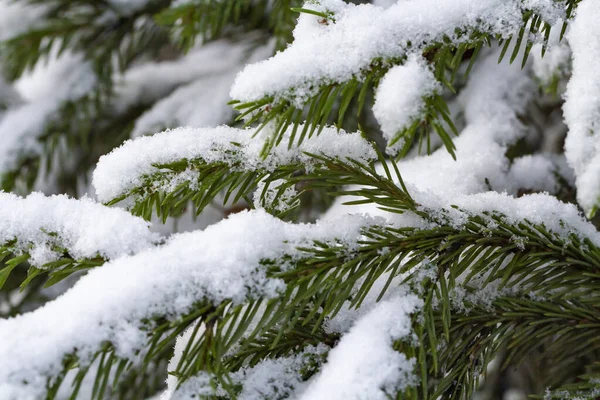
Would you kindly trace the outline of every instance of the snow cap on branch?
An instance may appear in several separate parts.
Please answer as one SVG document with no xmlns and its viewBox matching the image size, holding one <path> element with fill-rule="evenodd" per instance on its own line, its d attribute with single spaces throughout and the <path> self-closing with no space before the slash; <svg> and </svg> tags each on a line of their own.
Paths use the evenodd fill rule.
<svg viewBox="0 0 600 400">
<path fill-rule="evenodd" d="M 469 40 L 469 34 L 457 35 L 461 31 L 478 31 L 508 37 L 519 32 L 522 26 L 524 6 L 537 11 L 551 24 L 565 13 L 561 3 L 536 0 L 526 1 L 524 5 L 522 0 L 427 0 L 399 2 L 386 9 L 369 4 L 356 5 L 331 0 L 318 5 L 307 3 L 305 7 L 334 13 L 325 23 L 319 23 L 321 17 L 309 14 L 301 14 L 294 32 L 295 40 L 288 48 L 265 61 L 247 66 L 237 77 L 231 91 L 231 98 L 246 102 L 256 101 L 264 97 L 286 98 L 301 104 L 316 93 L 318 85 L 345 82 L 369 69 L 374 60 L 387 60 L 401 58 L 409 54 L 419 54 L 424 46 L 442 41 L 445 36 L 457 44 Z"/>
<path fill-rule="evenodd" d="M 34 193 L 25 198 L 8 193 L 0 192 L 0 246 L 16 238 L 16 249 L 30 254 L 29 262 L 37 266 L 56 260 L 62 256 L 54 247 L 66 250 L 71 257 L 76 259 L 102 257 L 111 259 L 130 254 L 134 254 L 153 245 L 159 236 L 149 231 L 149 223 L 122 210 L 109 208 L 85 198 L 75 200 L 63 195 L 47 197 L 39 193 Z"/>
<path fill-rule="evenodd" d="M 372 145 L 358 133 L 347 133 L 331 127 L 324 128 L 320 135 L 315 135 L 298 146 L 288 149 L 286 138 L 273 149 L 267 158 L 262 158 L 261 153 L 264 145 L 261 140 L 251 138 L 253 130 L 243 130 L 224 126 L 214 128 L 181 128 L 146 137 L 142 137 L 129 141 L 101 158 L 93 175 L 93 182 L 98 198 L 105 203 L 142 184 L 145 176 L 160 171 L 154 164 L 166 164 L 182 160 L 200 159 L 207 163 L 225 163 L 238 170 L 246 170 L 250 171 L 259 169 L 272 170 L 279 166 L 297 163 L 308 165 L 312 160 L 305 152 L 344 158 L 349 157 L 360 161 L 367 162 L 376 157 Z"/>
<path fill-rule="evenodd" d="M 363 399 L 382 400 L 395 397 L 396 393 L 417 383 L 416 377 L 413 373 L 416 361 L 395 350 L 393 346 L 396 340 L 410 340 L 412 332 L 411 314 L 416 312 L 423 306 L 423 301 L 414 295 L 405 295 L 378 303 L 373 310 L 360 319 L 350 331 L 344 335 L 339 343 L 329 354 L 327 361 L 319 375 L 312 380 L 307 389 L 299 400 L 358 400 Z"/>
</svg>

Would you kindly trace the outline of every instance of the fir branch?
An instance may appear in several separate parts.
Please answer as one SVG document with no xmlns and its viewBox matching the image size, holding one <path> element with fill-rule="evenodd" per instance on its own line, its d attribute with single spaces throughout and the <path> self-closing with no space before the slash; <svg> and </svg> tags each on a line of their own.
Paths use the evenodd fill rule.
<svg viewBox="0 0 600 400">
<path fill-rule="evenodd" d="M 497 297 L 490 306 L 473 304 L 467 313 L 453 311 L 450 329 L 450 338 L 438 353 L 441 367 L 432 390 L 434 397 L 440 396 L 444 398 L 469 398 L 477 386 L 478 376 L 484 373 L 487 365 L 502 349 L 507 349 L 508 355 L 503 364 L 502 369 L 519 364 L 536 354 L 541 354 L 556 363 L 557 369 L 569 368 L 569 364 L 597 350 L 599 344 L 597 339 L 598 320 L 593 307 L 583 306 L 577 302 L 557 300 L 547 302 L 531 299 L 524 291 L 522 295 Z M 441 329 L 442 317 L 437 311 L 434 315 L 436 325 Z M 563 382 L 547 376 L 554 386 Z"/>
<path fill-rule="evenodd" d="M 257 131 L 261 131 L 267 124 L 276 127 L 265 147 L 265 156 L 274 144 L 278 144 L 283 138 L 283 133 L 292 126 L 296 132 L 299 124 L 304 123 L 304 128 L 297 138 L 295 134 L 288 138 L 290 147 L 296 142 L 301 143 L 304 139 L 320 132 L 319 126 L 336 121 L 340 129 L 349 104 L 354 101 L 358 102 L 357 113 L 361 115 L 366 97 L 370 89 L 377 85 L 385 73 L 391 66 L 403 64 L 406 60 L 406 55 L 384 58 L 380 57 L 373 59 L 370 64 L 359 71 L 350 80 L 342 81 L 327 79 L 314 82 L 308 89 L 311 95 L 306 96 L 307 88 L 300 88 L 297 93 L 294 87 L 289 88 L 286 92 L 267 95 L 260 100 L 246 101 L 235 99 L 231 103 L 241 114 L 239 119 L 245 119 L 245 126 L 258 125 Z M 513 62 L 519 54 L 523 53 L 522 67 L 526 62 L 534 43 L 539 40 L 547 42 L 551 27 L 535 10 L 522 9 L 523 20 L 521 30 L 507 37 L 495 33 L 490 26 L 488 31 L 482 29 L 458 28 L 453 33 L 455 37 L 451 38 L 447 35 L 430 43 L 418 44 L 420 54 L 432 65 L 437 80 L 454 93 L 453 81 L 457 78 L 459 69 L 463 64 L 468 64 L 464 76 L 468 75 L 482 47 L 498 40 L 504 45 L 500 60 L 513 43 L 510 61 Z M 426 98 L 426 113 L 403 132 L 399 132 L 395 140 L 406 139 L 401 154 L 405 156 L 417 136 L 420 144 L 424 138 L 428 139 L 432 129 L 439 135 L 448 151 L 454 155 L 454 146 L 451 139 L 451 134 L 456 132 L 444 100 L 439 95 Z M 575 6 L 577 1 L 568 1 L 569 16 Z M 408 51 L 413 45 L 410 38 L 405 38 Z M 335 20 L 335 13 L 326 13 L 330 17 Z"/>
<path fill-rule="evenodd" d="M 543 227 L 509 223 L 498 216 L 496 228 L 485 229 L 486 217 L 474 216 L 461 229 L 445 226 L 428 229 L 408 228 L 372 227 L 364 231 L 365 238 L 354 251 L 335 241 L 326 243 L 316 242 L 310 247 L 302 247 L 302 258 L 263 261 L 268 277 L 285 281 L 288 289 L 280 297 L 269 300 L 249 299 L 247 303 L 235 305 L 228 299 L 216 305 L 206 302 L 199 303 L 192 312 L 173 320 L 162 323 L 147 321 L 151 334 L 145 359 L 147 364 L 193 322 L 205 328 L 190 342 L 175 373 L 182 382 L 201 371 L 213 374 L 222 385 L 229 371 L 224 356 L 243 338 L 247 345 L 261 337 L 271 339 L 270 349 L 277 349 L 278 342 L 302 326 L 312 326 L 313 333 L 325 318 L 334 316 L 348 300 L 349 307 L 359 307 L 377 279 L 388 275 L 388 282 L 378 296 L 383 296 L 393 277 L 402 276 L 417 289 L 422 286 L 426 294 L 425 324 L 420 326 L 421 346 L 425 346 L 419 358 L 423 362 L 423 357 L 430 361 L 426 371 L 434 377 L 448 368 L 453 368 L 436 386 L 437 394 L 450 393 L 457 399 L 471 392 L 476 383 L 475 372 L 483 368 L 503 343 L 510 343 L 509 338 L 518 338 L 510 358 L 517 360 L 523 355 L 521 349 L 529 347 L 534 336 L 527 334 L 532 326 L 539 327 L 540 319 L 551 328 L 539 331 L 539 335 L 555 336 L 559 332 L 565 334 L 595 324 L 594 307 L 577 300 L 560 299 L 552 289 L 568 287 L 585 298 L 589 290 L 597 290 L 598 282 L 588 279 L 584 285 L 579 279 L 557 283 L 538 284 L 539 280 L 547 281 L 545 271 L 554 267 L 582 269 L 588 271 L 597 268 L 595 262 L 600 250 L 589 242 L 589 247 L 578 246 L 572 251 L 562 238 L 547 232 Z M 448 313 L 449 292 L 460 286 L 468 286 L 475 275 L 487 276 L 492 282 L 513 274 L 514 280 L 502 279 L 502 285 L 540 296 L 550 296 L 545 302 L 498 298 L 493 304 L 502 312 L 479 314 L 475 312 L 464 317 Z M 420 271 L 425 259 L 434 265 L 435 279 L 422 280 Z M 531 236 L 520 246 L 509 246 L 514 231 Z M 452 345 L 436 353 L 442 332 Z M 542 246 L 548 254 L 540 261 L 530 256 L 539 255 Z M 283 263 L 293 263 L 293 268 L 280 269 Z M 110 347 L 101 351 L 110 359 Z M 526 271 L 528 279 L 522 283 L 522 271 Z M 434 299 L 445 306 L 436 309 Z M 574 315 L 578 315 L 576 324 L 571 324 Z M 468 363 L 458 362 L 466 355 Z M 508 317 L 509 325 L 500 324 Z M 274 330 L 279 333 L 275 336 L 268 334 Z M 457 331 L 461 340 L 454 339 Z M 512 323 L 515 318 L 520 325 Z M 459 281 L 458 276 L 467 276 Z M 516 328 L 515 335 L 509 335 Z"/>
<path fill-rule="evenodd" d="M 39 266 L 28 265 L 26 278 L 18 285 L 22 291 L 31 284 L 34 279 L 44 275 L 48 276 L 46 281 L 43 287 L 49 287 L 65 279 L 74 273 L 101 266 L 106 260 L 99 256 L 95 258 L 87 259 L 73 259 L 66 250 L 57 247 L 53 250 L 59 251 L 63 254 L 59 259 L 45 263 Z M 4 286 L 14 270 L 19 266 L 25 264 L 29 260 L 30 256 L 27 252 L 23 252 L 21 246 L 16 246 L 16 239 L 0 247 L 0 290 Z"/>
<path fill-rule="evenodd" d="M 131 199 L 135 202 L 130 209 L 132 213 L 149 220 L 154 213 L 165 222 L 168 216 L 180 216 L 192 203 L 194 215 L 199 215 L 206 207 L 212 203 L 219 194 L 224 193 L 222 204 L 235 203 L 242 199 L 247 199 L 261 181 L 267 177 L 271 180 L 278 179 L 288 179 L 303 168 L 301 165 L 288 165 L 278 168 L 272 172 L 260 169 L 253 171 L 237 170 L 228 163 L 222 162 L 207 164 L 201 159 L 183 160 L 169 164 L 153 165 L 162 171 L 144 177 L 141 185 L 110 201 L 106 205 L 114 205 L 126 199 Z M 178 182 L 178 178 L 184 173 L 190 174 L 192 179 L 183 179 L 173 187 L 173 182 Z"/>
</svg>

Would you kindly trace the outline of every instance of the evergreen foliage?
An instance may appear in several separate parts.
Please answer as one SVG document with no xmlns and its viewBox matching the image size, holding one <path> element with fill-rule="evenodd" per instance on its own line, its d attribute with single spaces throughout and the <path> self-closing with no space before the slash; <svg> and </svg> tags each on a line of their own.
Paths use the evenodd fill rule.
<svg viewBox="0 0 600 400">
<path fill-rule="evenodd" d="M 600 4 L 592 0 L 431 0 L 365 3 L 330 0 L 299 2 L 295 0 L 0 0 L 0 135 L 7 139 L 0 147 L 0 376 L 0 399 L 485 399 L 532 398 L 555 399 L 595 399 L 600 397 L 600 236 L 594 216 L 600 196 L 598 153 L 600 30 L 591 22 L 600 15 Z"/>
</svg>

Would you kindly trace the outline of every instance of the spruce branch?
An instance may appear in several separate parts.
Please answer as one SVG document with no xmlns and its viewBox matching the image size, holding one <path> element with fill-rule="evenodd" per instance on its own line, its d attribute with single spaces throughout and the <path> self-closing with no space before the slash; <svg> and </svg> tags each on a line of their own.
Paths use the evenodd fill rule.
<svg viewBox="0 0 600 400">
<path fill-rule="evenodd" d="M 508 36 L 494 32 L 493 27 L 456 27 L 453 38 L 446 34 L 425 44 L 413 43 L 412 38 L 406 38 L 406 54 L 372 59 L 370 64 L 362 68 L 349 80 L 322 79 L 314 82 L 307 88 L 297 88 L 291 87 L 285 92 L 266 95 L 261 99 L 252 101 L 234 100 L 230 103 L 241 113 L 239 119 L 244 119 L 246 126 L 257 125 L 257 131 L 261 131 L 265 126 L 274 125 L 275 129 L 265 147 L 265 154 L 283 139 L 283 134 L 291 125 L 296 133 L 299 124 L 304 123 L 304 129 L 288 138 L 290 147 L 296 142 L 301 143 L 304 139 L 320 132 L 319 127 L 328 123 L 337 121 L 337 126 L 341 128 L 349 104 L 354 101 L 358 103 L 357 112 L 361 116 L 366 97 L 370 90 L 377 85 L 385 73 L 394 65 L 401 65 L 406 61 L 408 52 L 416 51 L 432 65 L 436 79 L 452 92 L 456 92 L 453 83 L 461 66 L 467 63 L 466 76 L 469 72 L 484 44 L 490 45 L 497 40 L 504 46 L 499 59 L 502 60 L 508 49 L 513 49 L 510 58 L 511 64 L 519 55 L 523 54 L 522 67 L 526 63 L 533 44 L 538 41 L 547 42 L 551 27 L 535 10 L 522 8 L 522 24 L 519 30 Z M 399 132 L 394 141 L 405 138 L 405 146 L 400 154 L 406 154 L 417 135 L 420 142 L 429 135 L 432 128 L 439 136 L 449 152 L 453 154 L 454 147 L 451 140 L 451 132 L 456 133 L 444 100 L 440 95 L 425 99 L 427 112 L 403 132 Z M 328 11 L 323 12 L 310 9 L 311 13 L 316 13 L 319 19 L 325 14 L 335 23 L 335 13 Z M 572 0 L 566 2 L 568 18 L 571 14 L 577 2 Z M 420 46 L 413 51 L 412 46 Z M 306 95 L 307 89 L 311 96 Z"/>
<path fill-rule="evenodd" d="M 213 2 L 205 0 L 195 0 L 178 5 L 165 8 L 154 16 L 155 22 L 169 30 L 177 43 L 186 51 L 193 47 L 199 38 L 205 42 L 225 36 L 236 36 L 240 30 L 249 31 L 257 29 L 270 31 L 277 42 L 276 49 L 282 49 L 292 40 L 292 33 L 295 23 L 295 15 L 290 8 L 301 3 L 297 0 L 286 0 L 270 3 L 263 0 L 230 0 L 219 2 Z"/>
<path fill-rule="evenodd" d="M 153 165 L 161 171 L 145 177 L 142 185 L 110 201 L 106 205 L 114 205 L 126 199 L 134 199 L 134 204 L 130 209 L 132 213 L 148 220 L 152 217 L 153 213 L 164 221 L 170 216 L 179 216 L 192 203 L 195 215 L 199 215 L 206 207 L 212 203 L 219 194 L 224 193 L 223 204 L 230 202 L 235 203 L 242 199 L 247 199 L 261 181 L 268 177 L 269 180 L 282 179 L 288 179 L 303 169 L 302 165 L 288 165 L 278 168 L 274 171 L 262 170 L 250 171 L 238 170 L 233 166 L 225 162 L 219 162 L 207 164 L 201 159 L 183 160 L 169 164 Z M 180 183 L 173 185 L 183 173 L 191 175 L 192 179 L 182 179 Z M 277 196 L 274 201 L 281 197 Z"/>
</svg>

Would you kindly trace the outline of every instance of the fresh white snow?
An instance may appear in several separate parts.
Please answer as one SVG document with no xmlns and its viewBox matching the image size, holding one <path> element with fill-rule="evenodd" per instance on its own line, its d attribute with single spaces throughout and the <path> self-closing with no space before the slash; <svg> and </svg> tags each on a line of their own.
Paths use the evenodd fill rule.
<svg viewBox="0 0 600 400">
<path fill-rule="evenodd" d="M 357 321 L 354 327 L 345 335 L 334 349 L 330 351 L 327 361 L 319 375 L 315 377 L 299 400 L 360 400 L 364 399 L 383 400 L 418 382 L 414 373 L 416 361 L 393 349 L 394 340 L 411 340 L 412 326 L 411 315 L 419 310 L 423 303 L 421 299 L 413 295 L 406 295 L 383 301 L 377 304 L 373 310 Z"/>
<path fill-rule="evenodd" d="M 107 202 L 142 184 L 144 177 L 160 170 L 152 164 L 164 164 L 186 159 L 201 159 L 208 163 L 223 162 L 238 170 L 250 171 L 260 169 L 271 171 L 279 166 L 296 163 L 309 165 L 313 160 L 302 152 L 321 153 L 334 157 L 349 158 L 365 161 L 375 158 L 374 150 L 367 140 L 357 133 L 338 132 L 334 127 L 326 128 L 320 134 L 306 140 L 300 146 L 289 149 L 285 137 L 279 146 L 275 147 L 267 159 L 260 156 L 264 145 L 260 140 L 252 138 L 253 129 L 238 129 L 225 126 L 215 128 L 179 128 L 151 136 L 138 138 L 127 142 L 107 155 L 101 157 L 93 176 L 93 184 L 100 201 Z M 194 178 L 193 173 L 188 173 L 190 179 Z M 291 126 L 287 134 L 291 133 Z"/>
<path fill-rule="evenodd" d="M 583 0 L 578 6 L 577 13 L 570 26 L 568 38 L 573 55 L 572 76 L 567 86 L 566 101 L 563 108 L 565 120 L 568 126 L 569 130 L 565 143 L 565 154 L 569 163 L 575 172 L 577 189 L 577 200 L 584 210 L 589 213 L 598 206 L 600 199 L 600 141 L 597 136 L 600 129 L 600 78 L 598 74 L 598 60 L 600 60 L 600 25 L 596 22 L 600 14 L 600 4 L 593 0 Z"/>
<path fill-rule="evenodd" d="M 152 246 L 158 240 L 158 236 L 150 231 L 149 223 L 120 209 L 108 208 L 85 197 L 77 200 L 61 195 L 47 197 L 39 193 L 33 193 L 24 198 L 8 193 L 0 192 L 0 245 L 16 239 L 16 249 L 30 254 L 29 262 L 38 267 L 62 257 L 54 248 L 64 248 L 72 258 L 79 259 L 100 256 L 111 259 L 130 254 L 134 254 Z"/>
</svg>

